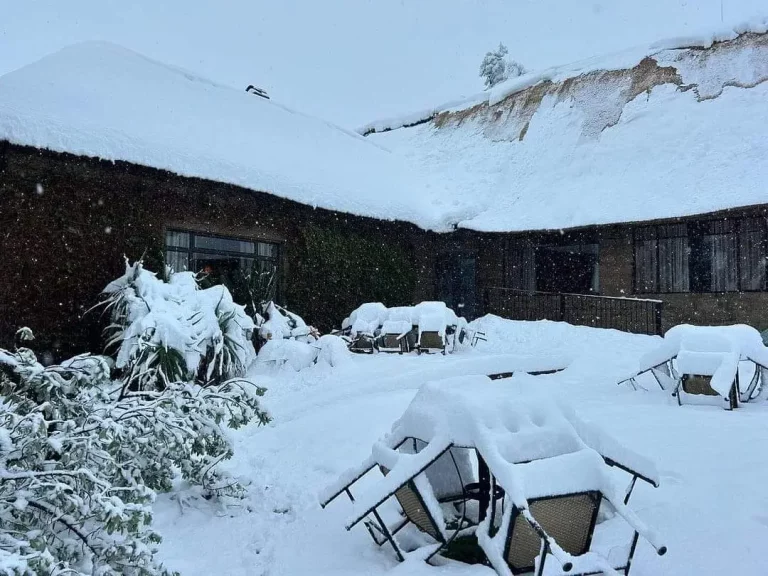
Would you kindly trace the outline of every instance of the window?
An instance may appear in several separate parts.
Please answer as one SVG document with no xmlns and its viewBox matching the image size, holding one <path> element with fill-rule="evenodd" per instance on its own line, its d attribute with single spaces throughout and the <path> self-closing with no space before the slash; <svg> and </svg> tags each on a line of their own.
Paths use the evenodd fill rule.
<svg viewBox="0 0 768 576">
<path fill-rule="evenodd" d="M 710 292 L 755 291 L 766 289 L 766 220 L 762 218 L 726 219 L 670 225 L 648 226 L 636 229 L 634 245 L 635 263 L 635 292 L 640 293 Z"/>
<path fill-rule="evenodd" d="M 506 274 L 506 286 L 513 289 L 525 291 L 535 291 L 536 287 L 535 254 L 535 250 L 533 244 L 526 242 L 514 242 L 510 241 L 507 247 Z"/>
<path fill-rule="evenodd" d="M 229 287 L 242 276 L 249 274 L 252 271 L 267 272 L 276 268 L 278 257 L 278 244 L 268 243 L 182 231 L 170 230 L 166 232 L 166 264 L 176 271 L 206 272 L 214 283 L 223 283 Z"/>
</svg>

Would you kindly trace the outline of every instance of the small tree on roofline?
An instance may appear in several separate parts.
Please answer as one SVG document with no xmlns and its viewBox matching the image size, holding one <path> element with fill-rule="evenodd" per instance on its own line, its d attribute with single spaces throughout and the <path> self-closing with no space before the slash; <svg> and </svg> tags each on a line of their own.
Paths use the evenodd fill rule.
<svg viewBox="0 0 768 576">
<path fill-rule="evenodd" d="M 523 65 L 518 62 L 507 57 L 508 53 L 508 49 L 504 44 L 500 43 L 496 51 L 487 52 L 481 64 L 480 68 L 479 75 L 484 78 L 486 90 L 510 78 L 516 77 L 525 74 L 527 71 Z"/>
</svg>

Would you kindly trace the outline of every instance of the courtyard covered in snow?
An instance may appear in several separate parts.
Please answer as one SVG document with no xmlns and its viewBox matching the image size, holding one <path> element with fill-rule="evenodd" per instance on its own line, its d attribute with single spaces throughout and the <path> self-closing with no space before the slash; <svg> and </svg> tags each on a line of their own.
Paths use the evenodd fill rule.
<svg viewBox="0 0 768 576">
<path fill-rule="evenodd" d="M 768 440 L 768 404 L 750 403 L 730 412 L 711 406 L 678 405 L 668 392 L 648 386 L 648 392 L 615 383 L 638 368 L 638 358 L 659 348 L 661 338 L 547 322 L 512 322 L 488 315 L 472 324 L 486 332 L 487 341 L 449 356 L 352 355 L 338 366 L 321 363 L 301 371 L 256 364 L 250 375 L 269 389 L 265 398 L 274 420 L 267 428 L 248 428 L 235 433 L 235 458 L 226 466 L 249 487 L 249 496 L 238 508 L 219 508 L 181 486 L 172 494 L 161 496 L 155 506 L 157 528 L 164 537 L 160 556 L 167 566 L 188 575 L 353 575 L 406 574 L 410 575 L 493 576 L 491 567 L 454 563 L 432 566 L 415 557 L 400 565 L 391 549 L 374 546 L 365 530 L 343 529 L 351 510 L 349 501 L 341 498 L 322 510 L 317 492 L 370 455 L 372 443 L 386 435 L 425 383 L 455 376 L 464 367 L 519 358 L 541 358 L 547 355 L 570 358 L 568 368 L 558 373 L 533 376 L 522 373 L 501 381 L 513 392 L 553 395 L 571 404 L 580 418 L 603 429 L 627 448 L 651 458 L 659 473 L 658 489 L 640 482 L 633 493 L 631 507 L 640 519 L 662 534 L 669 553 L 660 558 L 647 543 L 639 545 L 631 571 L 633 575 L 691 574 L 755 576 L 766 573 L 761 548 L 768 534 L 768 496 L 760 488 L 768 472 L 762 448 Z"/>
</svg>

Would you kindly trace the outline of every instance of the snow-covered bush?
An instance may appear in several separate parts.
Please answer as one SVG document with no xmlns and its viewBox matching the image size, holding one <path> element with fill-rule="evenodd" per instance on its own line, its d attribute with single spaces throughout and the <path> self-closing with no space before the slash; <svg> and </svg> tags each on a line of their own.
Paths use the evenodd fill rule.
<svg viewBox="0 0 768 576">
<path fill-rule="evenodd" d="M 107 425 L 93 408 L 109 400 L 103 387 L 109 380 L 109 367 L 102 357 L 80 356 L 60 366 L 42 367 L 28 349 L 22 349 L 13 354 L 0 350 L 0 532 L 0 574 L 23 575 L 81 574 L 149 576 L 168 573 L 152 559 L 160 537 L 150 528 L 153 491 L 133 479 L 125 462 L 121 462 L 114 449 L 121 426 L 116 422 Z"/>
<path fill-rule="evenodd" d="M 270 301 L 264 305 L 264 316 L 267 318 L 259 320 L 259 335 L 264 341 L 286 339 L 293 339 L 309 343 L 314 342 L 318 336 L 317 330 L 313 327 L 308 325 L 301 317 Z"/>
<path fill-rule="evenodd" d="M 111 323 L 108 329 L 108 346 L 117 346 L 116 367 L 124 371 L 125 390 L 161 390 L 175 382 L 194 382 L 207 385 L 243 375 L 255 356 L 251 338 L 255 325 L 242 306 L 234 303 L 228 289 L 222 285 L 200 290 L 193 274 L 188 272 L 171 273 L 168 282 L 163 282 L 154 274 L 144 269 L 140 260 L 131 265 L 127 260 L 125 274 L 104 288 L 106 309 L 110 312 Z"/>
<path fill-rule="evenodd" d="M 496 51 L 487 52 L 480 66 L 479 74 L 484 80 L 486 88 L 490 88 L 506 80 L 525 74 L 527 71 L 523 65 L 518 62 L 507 57 L 508 53 L 508 49 L 504 44 L 500 43 Z"/>
<path fill-rule="evenodd" d="M 258 403 L 264 390 L 238 378 L 204 387 L 193 383 L 168 381 L 161 390 L 132 391 L 110 380 L 109 358 L 82 355 L 56 366 L 42 367 L 30 350 L 22 348 L 12 353 L 0 349 L 0 574 L 80 574 L 152 576 L 168 573 L 152 559 L 159 537 L 151 528 L 151 504 L 155 491 L 169 491 L 177 473 L 192 484 L 201 485 L 209 495 L 238 496 L 242 490 L 238 483 L 221 476 L 215 465 L 232 455 L 232 447 L 222 426 L 236 428 L 255 419 L 264 424 L 269 419 Z"/>
</svg>

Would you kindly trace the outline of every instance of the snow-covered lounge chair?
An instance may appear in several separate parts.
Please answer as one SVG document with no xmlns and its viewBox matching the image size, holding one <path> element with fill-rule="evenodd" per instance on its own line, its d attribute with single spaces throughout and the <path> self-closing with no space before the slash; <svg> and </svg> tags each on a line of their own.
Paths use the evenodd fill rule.
<svg viewBox="0 0 768 576">
<path fill-rule="evenodd" d="M 418 333 L 417 350 L 419 354 L 426 353 L 446 353 L 446 330 L 447 326 L 444 314 L 438 313 L 428 313 L 420 316 L 418 320 Z"/>
<path fill-rule="evenodd" d="M 466 376 L 423 385 L 390 434 L 375 444 L 370 457 L 358 467 L 349 470 L 320 496 L 323 507 L 344 491 L 353 502 L 353 510 L 346 525 L 349 530 L 361 521 L 391 544 L 400 560 L 405 554 L 394 535 L 407 521 L 391 530 L 382 522 L 379 508 L 393 496 L 401 502 L 407 518 L 436 541 L 419 556 L 428 559 L 448 548 L 455 537 L 474 534 L 489 562 L 501 576 L 535 571 L 537 576 L 567 573 L 571 575 L 605 574 L 615 576 L 618 569 L 628 574 L 640 535 L 650 542 L 660 555 L 667 551 L 658 538 L 626 505 L 638 478 L 658 486 L 658 475 L 651 463 L 580 419 L 568 408 L 542 395 L 510 388 L 482 376 Z M 470 527 L 464 514 L 456 529 L 449 531 L 440 502 L 427 478 L 429 469 L 456 448 L 476 451 L 480 482 L 466 486 L 479 487 L 480 523 Z M 378 485 L 354 499 L 349 487 L 374 467 L 384 467 L 389 471 Z M 605 536 L 623 518 L 634 531 L 623 548 L 611 541 L 608 555 Z M 591 549 L 600 504 L 607 501 L 617 517 L 600 524 L 599 548 Z M 616 466 L 633 474 L 629 488 L 623 491 L 605 469 L 609 466 Z M 414 453 L 398 451 L 409 439 L 423 437 L 423 448 Z M 509 502 L 498 515 L 500 495 Z M 377 522 L 377 528 L 372 528 L 371 517 Z"/>
<path fill-rule="evenodd" d="M 412 329 L 412 325 L 410 321 L 394 320 L 388 320 L 383 323 L 378 339 L 378 348 L 380 352 L 397 353 L 401 354 L 410 350 L 409 345 L 409 336 Z"/>
<path fill-rule="evenodd" d="M 710 403 L 712 398 L 730 410 L 737 408 L 739 404 L 754 400 L 768 384 L 768 352 L 758 331 L 746 325 L 713 327 L 678 325 L 667 332 L 661 345 L 640 358 L 640 371 L 618 383 L 628 383 L 637 389 L 639 377 L 649 372 L 662 389 L 670 391 L 680 406 L 685 402 Z"/>
</svg>

